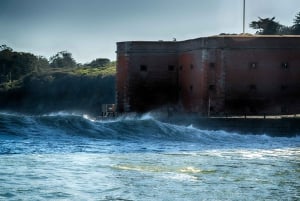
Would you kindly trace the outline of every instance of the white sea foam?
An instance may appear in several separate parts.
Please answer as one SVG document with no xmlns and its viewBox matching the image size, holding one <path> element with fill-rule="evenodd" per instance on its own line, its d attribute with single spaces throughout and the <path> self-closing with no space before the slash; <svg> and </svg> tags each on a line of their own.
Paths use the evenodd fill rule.
<svg viewBox="0 0 300 201">
<path fill-rule="evenodd" d="M 0 199 L 9 200 L 48 200 L 89 200 L 115 198 L 124 198 L 137 201 L 137 197 L 146 200 L 220 200 L 224 199 L 233 200 L 265 200 L 298 200 L 300 150 L 300 137 L 284 138 L 262 136 L 240 135 L 223 131 L 211 131 L 198 129 L 191 126 L 182 126 L 158 121 L 152 114 L 143 117 L 136 115 L 131 116 L 128 121 L 119 117 L 114 120 L 120 122 L 103 125 L 86 115 L 74 118 L 72 113 L 53 113 L 51 117 L 29 116 L 22 118 L 18 116 L 0 116 L 0 172 L 2 183 L 0 190 Z"/>
<path fill-rule="evenodd" d="M 198 173 L 202 172 L 202 170 L 194 167 L 193 166 L 189 166 L 187 167 L 181 168 L 179 171 L 182 173 Z"/>
<path fill-rule="evenodd" d="M 169 180 L 169 179 L 173 180 L 184 181 L 197 181 L 198 179 L 197 177 L 192 175 L 181 173 L 174 173 L 172 172 L 167 174 L 163 177 L 165 178 Z"/>
<path fill-rule="evenodd" d="M 46 117 L 48 116 L 51 117 L 59 116 L 61 117 L 68 116 L 83 116 L 83 114 L 76 112 L 60 111 L 56 112 L 52 112 L 47 114 L 40 115 Z"/>
<path fill-rule="evenodd" d="M 83 118 L 92 122 L 95 122 L 97 120 L 93 118 L 86 114 L 85 115 L 84 113 Z"/>
</svg>

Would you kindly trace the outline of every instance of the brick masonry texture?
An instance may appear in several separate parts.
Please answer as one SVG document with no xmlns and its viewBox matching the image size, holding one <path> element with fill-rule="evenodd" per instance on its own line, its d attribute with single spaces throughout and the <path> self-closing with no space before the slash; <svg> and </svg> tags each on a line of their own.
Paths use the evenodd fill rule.
<svg viewBox="0 0 300 201">
<path fill-rule="evenodd" d="M 143 112 L 163 108 L 170 108 L 175 111 L 198 113 L 204 116 L 217 115 L 262 115 L 293 114 L 300 113 L 300 36 L 254 36 L 232 35 L 230 36 L 219 36 L 200 38 L 183 41 L 133 41 L 117 43 L 117 64 L 116 95 L 117 111 L 122 112 Z"/>
</svg>

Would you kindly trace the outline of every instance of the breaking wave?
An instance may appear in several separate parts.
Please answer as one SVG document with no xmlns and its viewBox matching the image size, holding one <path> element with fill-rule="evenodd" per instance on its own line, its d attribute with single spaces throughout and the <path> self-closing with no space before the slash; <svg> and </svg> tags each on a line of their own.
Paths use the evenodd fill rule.
<svg viewBox="0 0 300 201">
<path fill-rule="evenodd" d="M 110 120 L 98 120 L 91 118 L 87 115 L 60 112 L 37 116 L 8 113 L 0 113 L 0 154 L 35 153 L 72 152 L 124 152 L 171 151 L 214 149 L 248 148 L 255 149 L 268 148 L 296 147 L 300 147 L 300 137 L 272 137 L 265 135 L 244 135 L 222 131 L 211 131 L 198 129 L 192 126 L 180 126 L 175 124 L 165 123 L 158 120 L 150 114 L 147 114 L 139 117 L 135 116 L 125 116 Z"/>
</svg>

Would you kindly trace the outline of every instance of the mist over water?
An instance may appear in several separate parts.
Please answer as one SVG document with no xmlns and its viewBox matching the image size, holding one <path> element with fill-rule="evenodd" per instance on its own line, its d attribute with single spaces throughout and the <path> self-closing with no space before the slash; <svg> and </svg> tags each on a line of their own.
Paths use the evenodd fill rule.
<svg viewBox="0 0 300 201">
<path fill-rule="evenodd" d="M 300 200 L 300 137 L 272 137 L 267 134 L 257 135 L 243 135 L 221 131 L 200 130 L 192 126 L 181 126 L 160 122 L 149 114 L 141 117 L 121 117 L 114 120 L 106 121 L 94 120 L 85 115 L 66 113 L 54 113 L 46 115 L 35 116 L 7 113 L 0 113 L 0 200 L 174 200 Z"/>
</svg>

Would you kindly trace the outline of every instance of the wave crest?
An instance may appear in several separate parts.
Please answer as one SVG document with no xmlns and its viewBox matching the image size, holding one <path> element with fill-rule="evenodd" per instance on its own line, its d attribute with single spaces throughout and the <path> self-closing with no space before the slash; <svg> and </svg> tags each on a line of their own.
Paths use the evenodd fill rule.
<svg viewBox="0 0 300 201">
<path fill-rule="evenodd" d="M 186 126 L 182 126 L 174 124 L 161 122 L 153 114 L 149 113 L 141 116 L 134 114 L 119 117 L 114 119 L 98 120 L 90 117 L 84 114 L 62 112 L 36 116 L 28 116 L 20 114 L 0 113 L 0 133 L 4 136 L 20 136 L 33 137 L 62 138 L 69 136 L 76 136 L 86 138 L 120 140 L 150 142 L 161 141 L 188 142 L 197 143 L 203 145 L 217 145 L 227 147 L 236 146 L 237 144 L 266 143 L 275 139 L 279 139 L 282 141 L 292 141 L 299 145 L 299 137 L 287 138 L 275 138 L 264 135 L 241 135 L 237 133 L 226 132 L 221 130 L 217 131 L 205 130 L 198 129 L 192 125 Z"/>
</svg>

